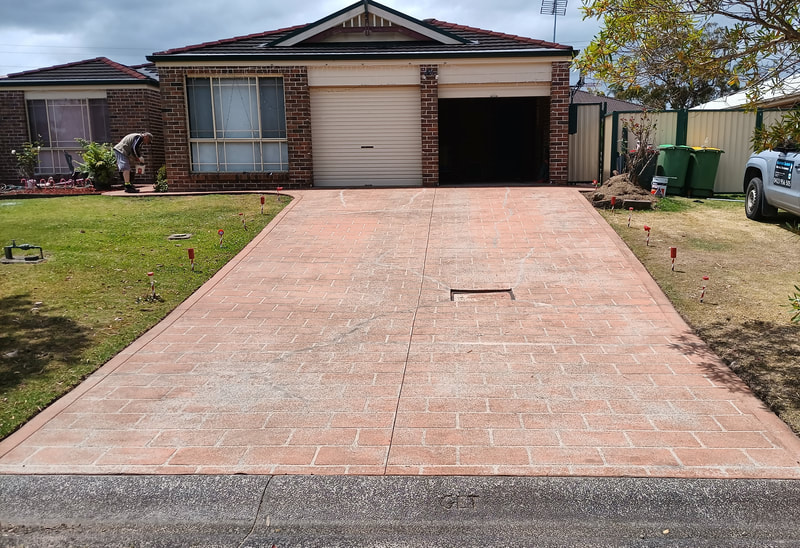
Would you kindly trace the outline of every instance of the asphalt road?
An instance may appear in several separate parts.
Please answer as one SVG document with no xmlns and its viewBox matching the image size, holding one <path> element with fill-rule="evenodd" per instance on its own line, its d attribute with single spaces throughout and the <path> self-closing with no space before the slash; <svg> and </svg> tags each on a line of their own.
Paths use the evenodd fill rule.
<svg viewBox="0 0 800 548">
<path fill-rule="evenodd" d="M 635 546 L 737 547 L 800 546 L 800 482 L 793 480 L 731 480 L 693 479 L 365 476 L 68 476 L 26 476 L 0 475 L 0 545 L 7 546 L 379 546 L 391 547 L 510 546 L 630 547 Z"/>
</svg>

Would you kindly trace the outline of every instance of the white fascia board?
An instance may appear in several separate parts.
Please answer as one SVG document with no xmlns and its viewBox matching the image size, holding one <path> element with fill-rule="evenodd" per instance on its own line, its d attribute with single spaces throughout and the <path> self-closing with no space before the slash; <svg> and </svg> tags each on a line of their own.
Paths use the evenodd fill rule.
<svg viewBox="0 0 800 548">
<path fill-rule="evenodd" d="M 363 13 L 363 5 L 358 5 L 331 20 L 325 21 L 325 25 L 315 25 L 310 27 L 306 30 L 289 39 L 279 43 L 277 47 L 284 46 L 293 46 L 304 41 L 309 38 L 314 36 L 331 28 L 338 26 L 354 17 Z"/>
</svg>

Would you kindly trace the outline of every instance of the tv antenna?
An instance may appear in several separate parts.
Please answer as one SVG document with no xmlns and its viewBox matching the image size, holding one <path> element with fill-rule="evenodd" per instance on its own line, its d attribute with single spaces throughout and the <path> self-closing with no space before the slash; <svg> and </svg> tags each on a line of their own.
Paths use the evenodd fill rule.
<svg viewBox="0 0 800 548">
<path fill-rule="evenodd" d="M 566 12 L 567 2 L 569 0 L 542 0 L 542 5 L 540 13 L 546 15 L 553 15 L 554 19 L 553 34 L 553 42 L 556 43 L 556 30 L 557 16 L 564 16 Z"/>
</svg>

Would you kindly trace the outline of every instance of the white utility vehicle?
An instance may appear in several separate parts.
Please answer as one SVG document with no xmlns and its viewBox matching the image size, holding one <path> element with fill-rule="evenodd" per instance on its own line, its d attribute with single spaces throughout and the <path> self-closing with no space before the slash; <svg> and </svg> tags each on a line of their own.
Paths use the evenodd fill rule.
<svg viewBox="0 0 800 548">
<path fill-rule="evenodd" d="M 747 218 L 757 221 L 770 218 L 776 215 L 779 208 L 800 216 L 800 153 L 797 148 L 783 148 L 755 153 L 747 161 L 744 179 L 744 190 L 746 195 L 745 210 Z"/>
</svg>

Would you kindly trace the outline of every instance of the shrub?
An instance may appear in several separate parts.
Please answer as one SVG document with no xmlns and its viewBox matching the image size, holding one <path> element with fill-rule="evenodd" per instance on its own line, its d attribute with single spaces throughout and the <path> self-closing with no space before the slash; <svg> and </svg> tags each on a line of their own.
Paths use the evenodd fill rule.
<svg viewBox="0 0 800 548">
<path fill-rule="evenodd" d="M 21 150 L 12 150 L 11 152 L 16 158 L 17 163 L 20 175 L 28 179 L 34 178 L 36 168 L 39 162 L 39 154 L 43 143 L 38 140 L 23 143 Z"/>
<path fill-rule="evenodd" d="M 800 323 L 800 286 L 795 285 L 795 293 L 789 296 L 790 307 L 791 307 L 793 311 L 793 315 L 791 321 L 795 323 Z"/>
<path fill-rule="evenodd" d="M 652 137 L 657 127 L 656 121 L 649 117 L 646 110 L 639 116 L 632 116 L 628 118 L 620 118 L 623 127 L 635 140 L 635 149 L 630 146 L 626 147 L 624 152 L 625 168 L 631 182 L 639 186 L 647 186 L 650 181 L 646 179 L 646 173 L 654 168 L 658 153 L 653 147 Z"/>
<path fill-rule="evenodd" d="M 95 188 L 102 190 L 110 188 L 117 172 L 116 159 L 111 145 L 107 143 L 102 143 L 90 142 L 80 138 L 76 138 L 81 146 L 83 163 L 79 163 L 81 170 L 87 173 L 92 178 Z"/>
<path fill-rule="evenodd" d="M 168 185 L 166 167 L 164 164 L 159 169 L 156 176 L 156 180 L 154 186 L 154 190 L 157 192 L 168 192 Z"/>
<path fill-rule="evenodd" d="M 758 152 L 765 150 L 785 147 L 790 149 L 800 145 L 800 106 L 783 114 L 782 118 L 769 126 L 762 126 L 755 129 L 751 140 L 754 151 Z"/>
</svg>

